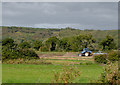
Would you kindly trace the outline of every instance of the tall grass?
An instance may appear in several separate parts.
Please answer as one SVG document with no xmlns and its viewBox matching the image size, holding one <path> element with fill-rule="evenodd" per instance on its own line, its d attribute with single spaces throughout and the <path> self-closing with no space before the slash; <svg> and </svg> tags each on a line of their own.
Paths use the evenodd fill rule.
<svg viewBox="0 0 120 85">
<path fill-rule="evenodd" d="M 43 59 L 29 59 L 31 60 L 25 59 L 8 59 L 10 60 L 5 60 L 4 59 L 3 64 L 37 64 L 35 65 L 44 64 L 53 64 L 51 62 L 47 62 Z"/>
</svg>

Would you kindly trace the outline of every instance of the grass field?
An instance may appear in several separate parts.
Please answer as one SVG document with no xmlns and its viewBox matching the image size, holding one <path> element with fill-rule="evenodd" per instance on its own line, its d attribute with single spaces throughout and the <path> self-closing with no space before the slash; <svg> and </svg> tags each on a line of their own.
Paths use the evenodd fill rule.
<svg viewBox="0 0 120 85">
<path fill-rule="evenodd" d="M 89 57 L 82 57 L 76 56 L 75 57 L 76 53 L 51 53 L 52 57 L 51 57 L 49 53 L 42 53 L 44 57 L 41 58 L 41 54 L 40 53 L 40 57 L 44 62 L 53 63 L 51 64 L 46 64 L 48 65 L 42 64 L 37 65 L 29 64 L 2 64 L 2 82 L 5 83 L 53 83 L 54 77 L 54 73 L 57 72 L 61 72 L 63 71 L 63 67 L 66 68 L 68 68 L 72 66 L 76 66 L 81 73 L 82 74 L 73 81 L 75 83 L 90 83 L 92 79 L 93 80 L 97 80 L 100 75 L 103 71 L 103 65 L 96 64 L 94 61 L 93 56 Z M 61 56 L 62 55 L 64 56 Z M 69 56 L 70 55 L 72 56 Z"/>
<path fill-rule="evenodd" d="M 53 81 L 54 77 L 54 72 L 58 72 L 62 71 L 63 65 L 32 65 L 16 64 L 3 64 L 2 67 L 2 82 L 5 83 L 51 83 Z M 76 65 L 81 72 L 81 76 L 76 78 L 74 81 L 76 83 L 89 83 L 91 79 L 92 80 L 95 80 L 99 78 L 97 77 L 99 77 L 103 67 L 99 65 L 95 64 L 91 65 Z M 71 67 L 69 66 L 65 66 L 65 68 Z"/>
</svg>

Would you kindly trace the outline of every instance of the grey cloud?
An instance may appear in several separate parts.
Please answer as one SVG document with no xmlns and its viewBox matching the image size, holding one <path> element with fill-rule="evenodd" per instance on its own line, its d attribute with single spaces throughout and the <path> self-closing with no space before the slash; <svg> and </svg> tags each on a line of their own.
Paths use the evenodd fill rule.
<svg viewBox="0 0 120 85">
<path fill-rule="evenodd" d="M 118 2 L 120 0 L 4 0 L 1 2 L 17 2 L 15 1 L 20 2 Z"/>
<path fill-rule="evenodd" d="M 47 25 L 48 23 L 48 27 L 52 27 L 50 26 L 56 27 L 61 26 L 61 27 L 66 26 L 72 26 L 76 24 L 74 27 L 81 29 L 90 29 L 88 28 L 95 29 L 117 29 L 118 23 L 117 19 L 118 17 L 118 13 L 117 3 L 111 2 L 103 2 L 99 3 L 95 2 L 61 2 L 57 3 L 53 2 L 46 3 L 48 2 L 35 2 L 37 3 L 31 2 L 3 2 L 2 11 L 3 17 L 2 15 L 3 21 L 3 25 L 10 25 L 27 26 L 31 26 L 33 27 L 37 25 L 35 24 L 41 24 L 38 26 L 41 26 L 45 24 Z M 49 25 L 51 24 L 51 26 Z M 63 23 L 63 26 L 62 25 Z M 68 25 L 65 25 L 66 24 Z"/>
<path fill-rule="evenodd" d="M 0 27 L 2 24 L 2 13 L 0 13 Z M 2 3 L 0 3 L 0 11 L 2 11 Z"/>
</svg>

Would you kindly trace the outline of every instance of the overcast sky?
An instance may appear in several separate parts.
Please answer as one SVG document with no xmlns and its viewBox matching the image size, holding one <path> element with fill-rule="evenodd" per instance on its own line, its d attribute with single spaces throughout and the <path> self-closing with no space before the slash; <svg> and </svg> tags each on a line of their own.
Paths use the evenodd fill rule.
<svg viewBox="0 0 120 85">
<path fill-rule="evenodd" d="M 104 29 L 108 30 L 113 29 L 118 29 L 118 3 L 116 2 L 77 2 L 47 2 L 25 2 L 3 2 L 2 5 L 2 22 L 3 26 L 24 26 L 29 27 L 48 28 L 61 28 L 70 27 L 78 29 Z"/>
</svg>

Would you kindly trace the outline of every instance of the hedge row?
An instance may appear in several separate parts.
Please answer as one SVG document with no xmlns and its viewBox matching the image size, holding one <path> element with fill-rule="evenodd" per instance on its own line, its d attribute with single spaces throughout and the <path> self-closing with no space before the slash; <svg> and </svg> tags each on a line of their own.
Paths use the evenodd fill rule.
<svg viewBox="0 0 120 85">
<path fill-rule="evenodd" d="M 109 61 L 113 62 L 118 61 L 118 60 L 120 57 L 120 53 L 117 51 L 111 51 L 113 52 L 109 52 L 106 56 L 106 54 L 102 55 L 96 55 L 94 56 L 94 60 L 98 63 L 104 63 L 105 64 Z"/>
</svg>

